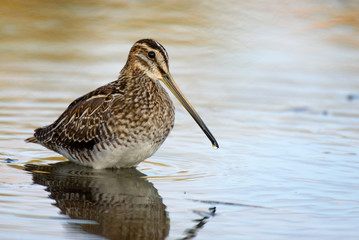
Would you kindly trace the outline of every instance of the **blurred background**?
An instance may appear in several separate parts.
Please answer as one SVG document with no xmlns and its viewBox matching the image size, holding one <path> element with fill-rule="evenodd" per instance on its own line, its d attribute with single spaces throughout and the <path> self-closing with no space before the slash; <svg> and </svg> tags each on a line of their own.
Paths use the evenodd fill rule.
<svg viewBox="0 0 359 240">
<path fill-rule="evenodd" d="M 111 1 L 89 1 L 1 0 L 0 8 L 0 239 L 133 239 L 322 239 L 359 239 L 359 149 L 359 2 L 354 0 L 252 1 Z M 110 170 L 96 171 L 66 164 L 63 157 L 38 145 L 24 143 L 24 139 L 32 135 L 33 129 L 52 123 L 65 109 L 72 100 L 100 86 L 116 79 L 134 42 L 143 38 L 154 38 L 164 46 L 169 54 L 171 73 L 178 85 L 203 118 L 221 146 L 218 150 L 212 149 L 209 141 L 193 120 L 173 97 L 176 108 L 176 125 L 164 144 L 155 155 L 138 166 L 137 171 L 124 173 Z M 120 202 L 139 204 L 129 206 Z M 129 222 L 134 224 L 118 228 Z"/>
</svg>

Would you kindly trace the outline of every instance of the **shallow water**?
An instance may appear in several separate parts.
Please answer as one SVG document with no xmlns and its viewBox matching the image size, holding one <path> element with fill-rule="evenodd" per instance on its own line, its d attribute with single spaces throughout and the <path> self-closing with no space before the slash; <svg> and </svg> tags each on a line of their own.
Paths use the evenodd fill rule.
<svg viewBox="0 0 359 240">
<path fill-rule="evenodd" d="M 0 239 L 7 239 L 164 239 L 311 239 L 357 239 L 359 235 L 359 134 L 359 4 L 355 1 L 277 1 L 270 4 L 266 1 L 208 1 L 200 3 L 195 1 L 148 2 L 86 1 L 17 1 L 1 1 L 0 45 Z M 176 102 L 176 125 L 164 144 L 154 156 L 139 165 L 136 170 L 94 170 L 70 164 L 62 157 L 35 144 L 26 144 L 23 140 L 31 135 L 34 128 L 51 123 L 73 99 L 116 78 L 126 59 L 129 49 L 135 41 L 145 37 L 155 38 L 163 44 L 169 53 L 171 73 L 182 90 L 200 114 L 220 144 L 218 151 L 210 147 L 210 143 L 185 110 Z"/>
</svg>

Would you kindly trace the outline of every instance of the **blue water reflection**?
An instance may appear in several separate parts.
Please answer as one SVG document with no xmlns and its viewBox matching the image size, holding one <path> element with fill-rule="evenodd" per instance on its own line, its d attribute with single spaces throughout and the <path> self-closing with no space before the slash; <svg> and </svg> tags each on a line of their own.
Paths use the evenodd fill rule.
<svg viewBox="0 0 359 240">
<path fill-rule="evenodd" d="M 22 140 L 31 135 L 33 128 L 51 123 L 73 99 L 116 78 L 126 59 L 129 49 L 136 40 L 150 36 L 162 42 L 169 54 L 171 73 L 182 90 L 201 115 L 221 146 L 218 150 L 212 149 L 207 139 L 181 106 L 176 102 L 176 125 L 166 142 L 156 154 L 137 168 L 159 193 L 170 219 L 168 239 L 191 237 L 202 239 L 273 239 L 357 239 L 359 235 L 358 147 L 359 143 L 359 85 L 358 77 L 359 73 L 359 5 L 357 1 L 280 1 L 273 3 L 265 1 L 196 1 L 147 2 L 97 1 L 75 2 L 71 1 L 51 2 L 39 0 L 28 1 L 2 1 L 0 8 L 2 19 L 0 34 L 0 159 L 12 158 L 14 162 L 3 161 L 0 165 L 2 179 L 0 185 L 0 237 L 14 239 L 26 236 L 36 239 L 62 238 L 96 239 L 104 235 L 91 235 L 80 229 L 74 229 L 70 217 L 60 213 L 54 201 L 42 185 L 33 184 L 32 174 L 23 170 L 26 164 L 42 165 L 64 161 L 61 157 L 39 146 L 26 144 Z M 196 226 L 211 207 L 216 207 L 216 212 Z M 42 228 L 47 223 L 48 229 Z"/>
</svg>

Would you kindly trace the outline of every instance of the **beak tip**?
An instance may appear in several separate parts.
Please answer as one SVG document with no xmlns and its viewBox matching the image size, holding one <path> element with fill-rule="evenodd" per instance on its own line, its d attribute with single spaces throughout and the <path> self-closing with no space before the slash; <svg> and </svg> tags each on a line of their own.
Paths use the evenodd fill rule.
<svg viewBox="0 0 359 240">
<path fill-rule="evenodd" d="M 213 142 L 215 143 L 212 143 L 212 147 L 216 149 L 220 148 L 219 147 L 218 143 L 217 142 Z"/>
</svg>

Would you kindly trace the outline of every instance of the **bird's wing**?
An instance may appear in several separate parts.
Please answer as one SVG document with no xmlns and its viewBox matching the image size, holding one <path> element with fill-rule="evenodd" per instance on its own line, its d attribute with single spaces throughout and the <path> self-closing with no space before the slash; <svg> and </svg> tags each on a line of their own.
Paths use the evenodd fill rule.
<svg viewBox="0 0 359 240">
<path fill-rule="evenodd" d="M 51 125 L 41 128 L 35 130 L 34 137 L 39 143 L 51 149 L 55 150 L 58 148 L 91 148 L 101 140 L 105 140 L 112 137 L 111 124 L 109 124 L 112 118 L 112 106 L 114 103 L 119 104 L 122 102 L 123 96 L 123 92 L 119 89 L 113 88 L 108 85 L 105 85 L 77 99 L 69 105 L 69 106 L 57 120 Z"/>
</svg>

